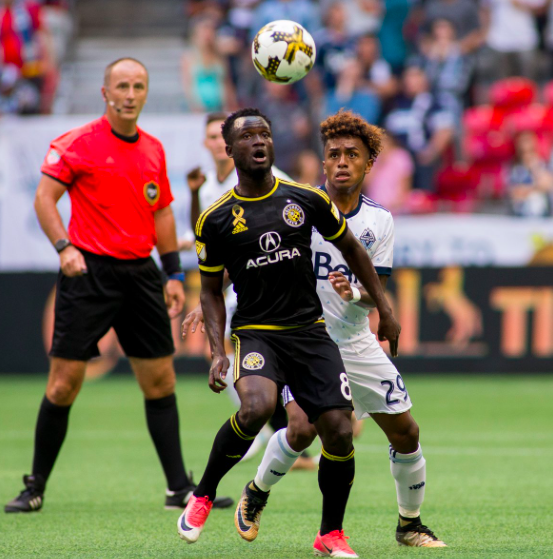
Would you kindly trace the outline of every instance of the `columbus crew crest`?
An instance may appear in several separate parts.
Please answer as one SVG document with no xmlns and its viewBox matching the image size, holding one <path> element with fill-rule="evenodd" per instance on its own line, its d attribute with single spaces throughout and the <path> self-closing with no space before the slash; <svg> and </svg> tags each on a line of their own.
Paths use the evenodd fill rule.
<svg viewBox="0 0 553 559">
<path fill-rule="evenodd" d="M 195 242 L 195 246 L 198 257 L 202 262 L 206 260 L 207 257 L 206 252 L 206 247 L 205 243 L 202 243 L 196 240 Z"/>
<path fill-rule="evenodd" d="M 265 361 L 264 357 L 260 353 L 252 352 L 247 354 L 244 358 L 242 362 L 242 367 L 247 370 L 258 370 L 264 367 Z"/>
<path fill-rule="evenodd" d="M 340 214 L 338 209 L 334 202 L 331 202 L 331 212 L 334 217 L 339 221 L 340 221 Z"/>
<path fill-rule="evenodd" d="M 305 221 L 305 215 L 303 209 L 297 204 L 288 204 L 283 211 L 283 218 L 286 223 L 290 226 L 295 227 L 300 227 Z"/>
<path fill-rule="evenodd" d="M 150 181 L 144 185 L 143 193 L 146 200 L 151 206 L 157 203 L 160 197 L 160 188 L 158 184 L 152 181 Z"/>
</svg>

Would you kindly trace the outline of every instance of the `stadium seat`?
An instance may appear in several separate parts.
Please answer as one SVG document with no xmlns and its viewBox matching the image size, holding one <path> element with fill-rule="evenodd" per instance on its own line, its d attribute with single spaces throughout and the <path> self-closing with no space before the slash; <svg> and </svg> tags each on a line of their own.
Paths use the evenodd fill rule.
<svg viewBox="0 0 553 559">
<path fill-rule="evenodd" d="M 499 130 L 503 124 L 503 113 L 490 105 L 483 105 L 481 106 L 477 106 L 466 109 L 463 115 L 463 122 L 465 133 L 472 135 L 484 134 L 490 130 Z"/>
<path fill-rule="evenodd" d="M 444 168 L 438 172 L 436 179 L 436 193 L 439 200 L 448 204 L 448 210 L 456 212 L 473 212 L 476 201 L 476 192 L 478 184 L 478 175 L 472 166 L 462 162 L 457 162 Z"/>
<path fill-rule="evenodd" d="M 482 162 L 486 163 L 497 162 L 504 162 L 510 160 L 514 153 L 514 148 L 512 138 L 505 132 L 497 130 L 492 130 L 486 133 L 475 135 L 467 135 L 464 140 L 464 151 L 467 159 L 472 162 Z"/>
<path fill-rule="evenodd" d="M 537 86 L 533 81 L 526 78 L 518 77 L 514 77 L 501 80 L 495 83 L 490 89 L 490 101 L 492 105 L 506 112 L 511 112 L 531 104 L 535 100 L 537 92 Z"/>
<path fill-rule="evenodd" d="M 545 85 L 543 89 L 543 101 L 545 105 L 549 107 L 553 107 L 553 81 L 551 81 L 546 84 Z"/>
<path fill-rule="evenodd" d="M 542 105 L 534 104 L 523 108 L 507 117 L 506 122 L 506 128 L 511 135 L 515 135 L 522 132 L 530 131 L 535 133 L 538 140 L 540 152 L 543 157 L 548 159 L 553 145 L 553 109 Z"/>
</svg>

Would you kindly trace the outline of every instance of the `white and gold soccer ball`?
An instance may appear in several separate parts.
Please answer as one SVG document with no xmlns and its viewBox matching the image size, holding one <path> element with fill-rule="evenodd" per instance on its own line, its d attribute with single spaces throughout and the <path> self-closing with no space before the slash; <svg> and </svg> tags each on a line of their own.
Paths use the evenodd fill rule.
<svg viewBox="0 0 553 559">
<path fill-rule="evenodd" d="M 252 57 L 255 68 L 264 78 L 272 82 L 284 84 L 290 84 L 303 78 L 310 71 L 314 64 L 316 55 L 315 43 L 311 35 L 298 23 L 287 20 L 278 20 L 267 24 L 261 28 L 255 37 L 252 46 Z"/>
</svg>

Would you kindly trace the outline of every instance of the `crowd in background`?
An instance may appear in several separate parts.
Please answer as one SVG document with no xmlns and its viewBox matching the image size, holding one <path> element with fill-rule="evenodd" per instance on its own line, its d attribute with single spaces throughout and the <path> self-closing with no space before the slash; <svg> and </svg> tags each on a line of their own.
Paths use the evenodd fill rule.
<svg viewBox="0 0 553 559">
<path fill-rule="evenodd" d="M 366 193 L 398 214 L 441 210 L 510 212 L 522 216 L 550 216 L 553 191 L 553 161 L 550 155 L 553 138 L 553 88 L 546 88 L 553 77 L 553 0 L 339 0 L 188 0 L 185 4 L 188 26 L 181 71 L 188 111 L 232 110 L 253 104 L 261 108 L 272 121 L 278 166 L 298 180 L 321 183 L 318 122 L 344 106 L 385 129 L 388 135 L 381 154 L 366 181 Z M 305 79 L 291 86 L 273 84 L 259 78 L 251 62 L 250 46 L 255 33 L 267 22 L 280 19 L 298 21 L 313 35 L 317 48 L 316 66 Z"/>
<path fill-rule="evenodd" d="M 0 0 L 0 114 L 29 114 L 50 113 L 59 77 L 59 68 L 67 53 L 67 48 L 73 32 L 73 17 L 71 11 L 71 0 Z"/>
</svg>

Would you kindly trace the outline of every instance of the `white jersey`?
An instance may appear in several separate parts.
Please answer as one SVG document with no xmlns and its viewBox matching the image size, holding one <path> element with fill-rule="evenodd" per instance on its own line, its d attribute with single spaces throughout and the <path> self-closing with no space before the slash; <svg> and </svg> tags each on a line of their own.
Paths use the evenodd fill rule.
<svg viewBox="0 0 553 559">
<path fill-rule="evenodd" d="M 322 303 L 327 331 L 333 340 L 343 350 L 354 343 L 369 337 L 374 337 L 369 328 L 367 310 L 357 305 L 345 302 L 334 290 L 327 279 L 330 271 L 341 271 L 354 286 L 360 287 L 360 283 L 350 270 L 338 248 L 323 238 L 318 231 L 313 230 L 311 245 L 314 269 L 317 280 L 317 291 Z M 391 275 L 393 259 L 394 228 L 392 214 L 386 209 L 364 195 L 360 195 L 358 207 L 345 216 L 350 230 L 366 249 L 378 274 L 383 275 Z"/>
<path fill-rule="evenodd" d="M 217 177 L 217 174 L 215 170 L 210 170 L 205 173 L 206 179 L 199 191 L 200 211 L 204 211 L 215 202 L 224 194 L 232 188 L 238 183 L 238 177 L 235 169 L 233 169 L 225 180 L 220 183 Z M 290 177 L 273 165 L 272 170 L 274 176 L 289 181 L 293 180 Z"/>
</svg>

